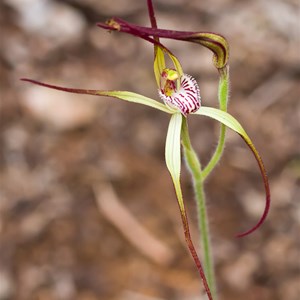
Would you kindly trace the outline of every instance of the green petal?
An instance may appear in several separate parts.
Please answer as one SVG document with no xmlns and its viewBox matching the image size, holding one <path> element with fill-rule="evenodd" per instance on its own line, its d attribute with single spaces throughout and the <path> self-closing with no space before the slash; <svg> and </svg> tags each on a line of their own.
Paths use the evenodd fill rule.
<svg viewBox="0 0 300 300">
<path fill-rule="evenodd" d="M 181 113 L 174 113 L 171 118 L 168 129 L 166 141 L 165 156 L 166 162 L 168 169 L 171 174 L 172 178 L 179 180 L 181 167 L 181 135 L 182 117 Z"/>
<path fill-rule="evenodd" d="M 260 219 L 256 225 L 247 231 L 236 236 L 241 237 L 249 234 L 256 230 L 265 220 L 268 214 L 270 207 L 270 191 L 269 184 L 265 168 L 262 160 L 258 152 L 253 144 L 251 140 L 241 125 L 235 118 L 228 113 L 215 108 L 205 107 L 202 106 L 199 110 L 193 113 L 199 115 L 203 115 L 217 120 L 238 133 L 244 140 L 254 155 L 260 169 L 260 170 L 264 184 L 266 197 L 265 204 L 265 208 L 263 213 Z"/>
<path fill-rule="evenodd" d="M 92 90 L 72 88 L 63 87 L 49 84 L 26 78 L 22 78 L 21 80 L 45 87 L 66 92 L 80 94 L 86 94 L 96 96 L 105 96 L 112 97 L 131 102 L 136 103 L 142 104 L 159 110 L 167 113 L 172 114 L 173 112 L 165 105 L 155 100 L 136 93 L 125 91 L 110 91 Z"/>
<path fill-rule="evenodd" d="M 124 91 L 98 91 L 97 94 L 99 95 L 113 97 L 123 100 L 131 102 L 145 105 L 156 109 L 167 113 L 172 114 L 173 112 L 165 105 L 155 100 L 136 93 Z"/>
<path fill-rule="evenodd" d="M 167 54 L 168 54 L 173 63 L 176 70 L 179 74 L 179 76 L 180 78 L 183 74 L 183 70 L 179 61 L 176 57 L 176 56 L 171 53 L 168 52 Z"/>
<path fill-rule="evenodd" d="M 203 115 L 214 119 L 222 123 L 228 127 L 235 131 L 241 135 L 247 137 L 249 140 L 249 138 L 247 134 L 239 122 L 232 116 L 228 113 L 215 108 L 208 107 L 202 106 L 198 111 L 194 112 L 194 114 Z"/>
<path fill-rule="evenodd" d="M 174 185 L 177 197 L 179 203 L 180 209 L 183 209 L 183 199 L 180 184 L 181 159 L 181 134 L 182 116 L 179 112 L 172 115 L 169 125 L 166 141 L 165 154 L 166 165 L 171 175 Z"/>
<path fill-rule="evenodd" d="M 160 47 L 156 46 L 155 47 L 155 51 L 154 68 L 154 72 L 157 84 L 157 85 L 160 89 L 160 80 L 162 72 L 166 67 L 165 64 L 165 60 L 163 51 Z"/>
</svg>

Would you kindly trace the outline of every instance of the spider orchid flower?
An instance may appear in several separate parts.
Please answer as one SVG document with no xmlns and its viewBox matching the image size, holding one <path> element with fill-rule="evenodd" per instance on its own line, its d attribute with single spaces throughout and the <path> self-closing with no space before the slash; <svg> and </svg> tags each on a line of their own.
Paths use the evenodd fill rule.
<svg viewBox="0 0 300 300">
<path fill-rule="evenodd" d="M 267 175 L 261 158 L 248 135 L 239 122 L 227 112 L 227 103 L 221 101 L 219 109 L 201 105 L 200 89 L 195 79 L 184 73 L 181 64 L 175 55 L 160 42 L 161 38 L 197 43 L 213 51 L 213 62 L 220 74 L 220 88 L 222 94 L 222 88 L 227 87 L 229 47 L 225 38 L 218 34 L 201 32 L 188 32 L 158 29 L 157 27 L 151 0 L 147 0 L 151 27 L 144 27 L 132 24 L 118 18 L 111 19 L 105 23 L 98 23 L 97 26 L 112 31 L 120 31 L 144 39 L 154 45 L 154 72 L 158 90 L 158 95 L 164 103 L 133 92 L 115 90 L 111 91 L 70 88 L 53 85 L 26 78 L 22 78 L 21 80 L 49 88 L 71 93 L 86 94 L 97 96 L 105 96 L 140 104 L 162 111 L 171 117 L 166 138 L 165 156 L 166 164 L 172 178 L 179 206 L 187 244 L 201 277 L 208 299 L 213 300 L 211 288 L 192 242 L 180 183 L 181 161 L 181 142 L 185 150 L 192 156 L 195 155 L 191 146 L 188 133 L 187 120 L 188 115 L 196 115 L 209 117 L 221 123 L 223 128 L 227 127 L 239 134 L 253 153 L 259 167 L 262 177 L 266 194 L 265 207 L 262 215 L 257 224 L 245 232 L 237 235 L 239 238 L 254 232 L 266 219 L 270 205 L 270 190 Z"/>
</svg>

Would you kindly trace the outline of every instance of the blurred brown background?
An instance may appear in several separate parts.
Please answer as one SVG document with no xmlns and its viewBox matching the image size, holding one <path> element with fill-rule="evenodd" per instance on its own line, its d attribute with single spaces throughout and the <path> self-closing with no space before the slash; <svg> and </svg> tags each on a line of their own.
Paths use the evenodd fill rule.
<svg viewBox="0 0 300 300">
<path fill-rule="evenodd" d="M 96 27 L 95 23 L 116 15 L 138 24 L 149 25 L 145 1 L 135 0 L 76 0 L 55 1 L 49 0 L 2 0 L 0 4 L 1 32 L 1 124 L 0 265 L 0 300 L 63 300 L 192 300 L 199 299 L 202 288 L 197 272 L 184 243 L 179 213 L 171 181 L 164 162 L 164 146 L 168 120 L 167 115 L 149 108 L 112 99 L 74 95 L 48 90 L 19 81 L 19 77 L 27 77 L 63 86 L 102 89 L 130 90 L 158 99 L 153 72 L 153 50 L 151 45 L 121 33 L 110 34 Z M 299 80 L 300 74 L 299 51 L 299 2 L 295 0 L 249 1 L 227 0 L 154 0 L 159 27 L 182 30 L 205 30 L 223 33 L 231 44 L 231 98 L 229 111 L 242 122 L 263 157 L 269 176 L 272 194 L 272 206 L 268 220 L 257 232 L 243 239 L 234 238 L 235 234 L 250 227 L 258 220 L 264 205 L 264 192 L 258 168 L 252 155 L 235 133 L 228 132 L 226 150 L 222 161 L 207 183 L 206 189 L 220 300 L 298 300 L 300 293 L 300 242 L 299 131 L 300 127 Z M 218 75 L 211 62 L 212 55 L 207 49 L 181 42 L 165 41 L 181 61 L 185 72 L 194 76 L 199 83 L 204 106 L 216 106 Z M 193 143 L 203 163 L 207 162 L 216 144 L 219 125 L 209 119 L 190 116 L 189 121 Z M 182 182 L 194 240 L 198 245 L 196 209 L 188 173 L 183 169 Z"/>
</svg>

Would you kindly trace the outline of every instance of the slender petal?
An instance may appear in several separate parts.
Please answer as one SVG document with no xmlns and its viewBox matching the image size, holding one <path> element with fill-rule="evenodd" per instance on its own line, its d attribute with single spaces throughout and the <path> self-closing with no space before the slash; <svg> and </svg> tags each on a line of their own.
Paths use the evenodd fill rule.
<svg viewBox="0 0 300 300">
<path fill-rule="evenodd" d="M 170 30 L 161 29 L 145 27 L 132 24 L 125 21 L 119 18 L 114 18 L 105 25 L 101 23 L 96 24 L 100 27 L 110 30 L 116 30 L 132 34 L 134 30 L 136 36 L 143 38 L 146 36 L 154 36 L 160 38 L 165 38 L 178 40 L 187 41 L 200 44 L 206 47 L 211 50 L 214 54 L 213 61 L 216 68 L 220 70 L 224 70 L 226 72 L 225 68 L 228 62 L 229 56 L 229 46 L 227 40 L 222 35 L 210 32 L 190 32 Z"/>
<path fill-rule="evenodd" d="M 166 141 L 166 150 L 165 154 L 166 164 L 169 171 L 173 179 L 176 183 L 180 181 L 181 161 L 181 152 L 180 147 L 181 139 L 180 137 L 182 121 L 182 116 L 179 112 L 172 115 L 169 125 Z M 179 199 L 181 207 L 183 204 L 182 199 Z"/>
<path fill-rule="evenodd" d="M 241 125 L 235 118 L 226 112 L 222 111 L 218 109 L 207 107 L 202 106 L 200 110 L 196 111 L 194 114 L 207 116 L 216 120 L 222 123 L 231 129 L 235 131 L 241 136 L 248 146 L 254 155 L 260 169 L 260 170 L 264 184 L 266 198 L 265 199 L 265 206 L 264 211 L 262 215 L 257 224 L 247 231 L 243 233 L 238 234 L 237 237 L 242 237 L 247 235 L 253 232 L 262 225 L 266 218 L 269 212 L 271 199 L 268 179 L 264 165 L 262 160 L 258 152 L 253 144 L 251 140 Z"/>
<path fill-rule="evenodd" d="M 167 167 L 171 175 L 175 189 L 176 194 L 180 210 L 182 222 L 184 227 L 184 231 L 186 242 L 196 265 L 204 286 L 206 292 L 209 299 L 213 300 L 206 278 L 203 268 L 193 244 L 191 238 L 187 216 L 184 204 L 180 181 L 181 157 L 180 147 L 181 139 L 182 116 L 179 112 L 172 115 L 169 125 L 166 142 L 165 156 Z"/>
<path fill-rule="evenodd" d="M 82 94 L 86 94 L 96 96 L 105 96 L 112 97 L 131 102 L 136 103 L 142 104 L 156 109 L 167 113 L 171 114 L 172 112 L 168 107 L 159 102 L 155 100 L 136 93 L 125 91 L 105 91 L 97 90 L 79 89 L 62 87 L 48 84 L 37 81 L 32 79 L 22 78 L 21 80 L 45 87 L 62 91 L 72 93 Z"/>
</svg>

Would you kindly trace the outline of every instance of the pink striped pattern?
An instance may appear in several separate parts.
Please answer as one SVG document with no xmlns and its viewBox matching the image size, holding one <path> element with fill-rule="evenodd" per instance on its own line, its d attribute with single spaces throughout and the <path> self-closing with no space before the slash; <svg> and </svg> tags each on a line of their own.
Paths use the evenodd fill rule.
<svg viewBox="0 0 300 300">
<path fill-rule="evenodd" d="M 164 93 L 164 89 L 159 89 L 159 94 L 161 98 L 165 103 L 165 104 L 171 106 L 169 107 L 174 107 L 180 110 L 183 115 L 186 116 L 190 113 L 197 111 L 200 108 L 201 104 L 200 90 L 196 80 L 187 74 L 183 74 L 180 79 L 180 86 L 178 90 L 174 89 L 174 90 L 170 96 L 168 96 Z"/>
</svg>

